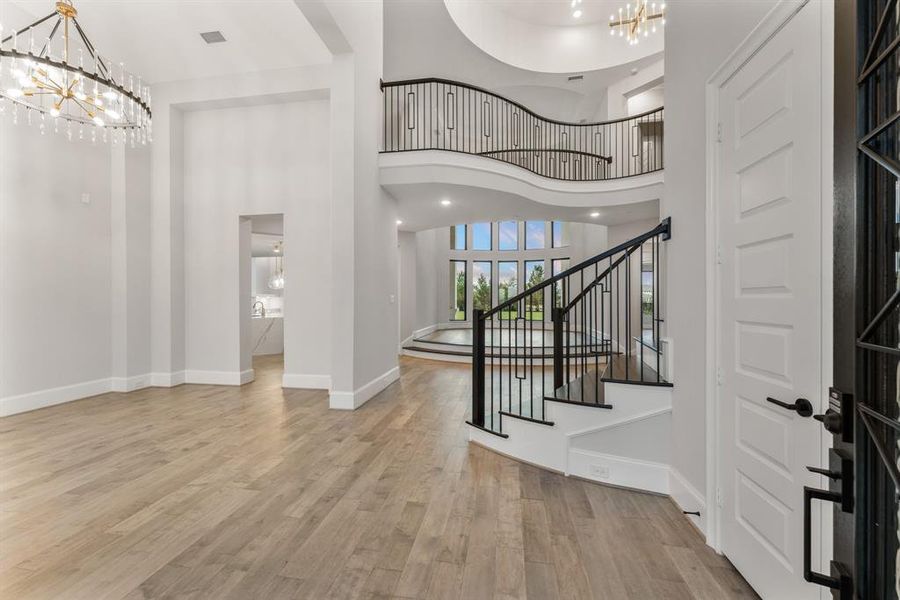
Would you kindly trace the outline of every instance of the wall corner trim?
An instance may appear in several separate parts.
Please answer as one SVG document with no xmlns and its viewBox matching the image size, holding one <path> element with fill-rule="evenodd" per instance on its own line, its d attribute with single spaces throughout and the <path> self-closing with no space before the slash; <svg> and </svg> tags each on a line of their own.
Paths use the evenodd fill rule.
<svg viewBox="0 0 900 600">
<path fill-rule="evenodd" d="M 329 398 L 329 408 L 343 410 L 355 410 L 374 397 L 390 385 L 398 380 L 400 375 L 399 366 L 396 366 L 385 373 L 375 378 L 363 386 L 352 392 L 331 391 Z"/>
<path fill-rule="evenodd" d="M 331 390 L 331 375 L 316 374 L 284 373 L 282 379 L 282 387 L 293 389 L 310 389 Z"/>
<path fill-rule="evenodd" d="M 150 385 L 154 387 L 174 387 L 185 383 L 185 371 L 177 371 L 173 372 L 158 372 L 150 374 Z"/>
<path fill-rule="evenodd" d="M 704 537 L 709 545 L 709 540 L 707 534 L 707 514 L 705 497 L 674 468 L 670 467 L 669 472 L 669 494 L 677 506 L 683 511 L 700 511 L 700 516 L 687 514 L 685 515 Z"/>
</svg>

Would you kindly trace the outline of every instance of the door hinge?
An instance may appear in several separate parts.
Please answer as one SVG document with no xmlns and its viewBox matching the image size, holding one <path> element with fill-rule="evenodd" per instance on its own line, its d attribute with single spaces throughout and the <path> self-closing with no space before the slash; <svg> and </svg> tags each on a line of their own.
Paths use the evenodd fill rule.
<svg viewBox="0 0 900 600">
<path fill-rule="evenodd" d="M 722 141 L 722 125 L 721 122 L 717 123 L 717 134 L 716 141 L 719 143 L 723 142 Z"/>
<path fill-rule="evenodd" d="M 721 488 L 716 487 L 716 497 L 715 499 L 717 507 L 721 507 L 720 508 L 724 506 L 724 499 Z"/>
</svg>

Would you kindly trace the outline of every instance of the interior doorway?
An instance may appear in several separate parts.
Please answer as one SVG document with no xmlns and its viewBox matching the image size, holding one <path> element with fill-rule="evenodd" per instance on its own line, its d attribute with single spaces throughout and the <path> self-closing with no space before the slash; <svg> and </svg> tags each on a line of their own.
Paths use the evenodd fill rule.
<svg viewBox="0 0 900 600">
<path fill-rule="evenodd" d="M 251 365 L 257 380 L 270 379 L 279 385 L 284 371 L 284 336 L 286 272 L 285 258 L 284 214 L 265 214 L 242 217 L 241 288 L 242 307 L 241 318 L 241 362 Z"/>
</svg>

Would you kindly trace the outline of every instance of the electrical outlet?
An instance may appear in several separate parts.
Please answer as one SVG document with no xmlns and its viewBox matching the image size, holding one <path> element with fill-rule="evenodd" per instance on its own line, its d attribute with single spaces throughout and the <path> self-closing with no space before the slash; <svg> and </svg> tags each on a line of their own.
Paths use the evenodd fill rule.
<svg viewBox="0 0 900 600">
<path fill-rule="evenodd" d="M 82 193 L 80 198 L 82 203 L 85 204 L 90 204 L 91 201 L 89 193 Z"/>
<path fill-rule="evenodd" d="M 591 476 L 602 479 L 607 479 L 610 475 L 609 469 L 607 466 L 599 465 L 594 464 L 590 466 L 589 473 L 590 471 Z"/>
</svg>

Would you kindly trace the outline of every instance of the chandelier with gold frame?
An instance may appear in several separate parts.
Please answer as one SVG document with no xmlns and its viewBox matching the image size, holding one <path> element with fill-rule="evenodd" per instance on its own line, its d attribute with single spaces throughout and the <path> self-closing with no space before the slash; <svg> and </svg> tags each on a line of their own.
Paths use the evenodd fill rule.
<svg viewBox="0 0 900 600">
<path fill-rule="evenodd" d="M 70 141 L 77 130 L 78 137 L 83 139 L 86 129 L 95 142 L 99 132 L 105 142 L 109 130 L 113 143 L 130 140 L 132 145 L 151 141 L 152 131 L 149 88 L 140 78 L 126 71 L 123 62 L 116 65 L 100 54 L 87 36 L 78 19 L 78 13 L 71 0 L 58 0 L 54 12 L 4 37 L 0 28 L 0 111 L 10 113 L 14 124 L 23 119 L 31 124 L 37 120 L 42 133 L 49 129 L 65 132 Z"/>
<path fill-rule="evenodd" d="M 633 4 L 629 3 L 624 7 L 620 7 L 617 14 L 610 15 L 610 34 L 626 37 L 629 45 L 637 45 L 642 37 L 647 37 L 657 31 L 657 21 L 661 26 L 665 24 L 665 3 L 661 3 L 657 9 L 657 2 L 649 3 L 644 0 L 636 0 Z"/>
</svg>

